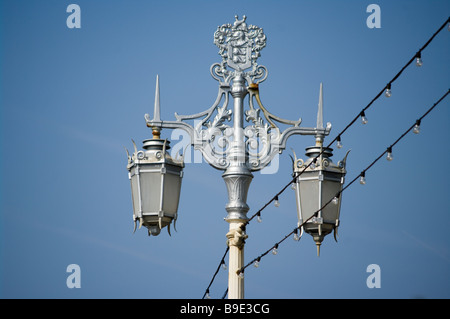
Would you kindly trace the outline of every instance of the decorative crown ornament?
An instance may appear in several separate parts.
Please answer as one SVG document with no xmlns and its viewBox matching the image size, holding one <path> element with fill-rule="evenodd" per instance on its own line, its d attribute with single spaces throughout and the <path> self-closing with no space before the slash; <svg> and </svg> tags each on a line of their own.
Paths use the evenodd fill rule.
<svg viewBox="0 0 450 319">
<path fill-rule="evenodd" d="M 258 66 L 256 61 L 260 55 L 260 51 L 266 46 L 266 37 L 262 28 L 252 25 L 247 26 L 245 22 L 246 16 L 244 15 L 242 20 L 239 20 L 236 14 L 234 24 L 223 24 L 222 26 L 218 26 L 217 30 L 214 34 L 214 43 L 219 49 L 219 54 L 222 58 L 221 69 L 221 73 L 230 73 L 225 66 L 228 66 L 236 71 L 241 72 L 251 67 L 253 67 L 251 71 L 247 72 L 249 76 L 253 76 L 257 74 Z M 262 73 L 261 69 L 258 73 Z"/>
</svg>

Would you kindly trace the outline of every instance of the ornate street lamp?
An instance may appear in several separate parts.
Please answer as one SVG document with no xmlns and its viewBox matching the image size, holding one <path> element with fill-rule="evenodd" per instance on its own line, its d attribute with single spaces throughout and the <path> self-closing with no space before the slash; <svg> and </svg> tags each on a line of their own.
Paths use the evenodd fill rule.
<svg viewBox="0 0 450 319">
<path fill-rule="evenodd" d="M 335 164 L 331 161 L 332 153 L 332 148 L 323 148 L 323 142 L 324 136 L 319 130 L 316 136 L 316 145 L 311 147 L 306 148 L 306 154 L 309 158 L 305 161 L 298 159 L 294 153 L 295 158 L 293 165 L 294 176 L 301 173 L 296 179 L 295 186 L 297 204 L 298 218 L 298 226 L 306 222 L 301 228 L 300 237 L 304 231 L 312 236 L 317 246 L 317 255 L 320 256 L 320 246 L 325 236 L 329 234 L 334 230 L 334 237 L 337 242 L 337 231 L 339 224 L 340 209 L 342 196 L 341 193 L 343 186 L 346 172 L 345 168 L 348 151 L 343 160 Z M 319 107 L 317 122 L 317 128 L 323 128 L 323 88 L 320 84 Z M 331 125 L 327 122 L 327 126 Z"/>
<path fill-rule="evenodd" d="M 172 159 L 167 151 L 169 148 L 169 141 L 160 139 L 160 130 L 156 126 L 153 130 L 153 139 L 148 139 L 143 141 L 143 146 L 144 150 L 137 150 L 136 144 L 133 142 L 135 152 L 130 156 L 127 149 L 128 159 L 128 163 L 127 167 L 131 184 L 133 210 L 134 230 L 135 232 L 138 220 L 140 229 L 144 225 L 148 230 L 148 235 L 158 236 L 161 230 L 166 225 L 170 236 L 170 224 L 174 219 L 174 228 L 177 218 L 177 212 L 180 194 L 181 183 L 184 165 L 183 160 Z M 156 95 L 155 102 L 155 110 L 159 111 L 159 79 L 157 79 Z"/>
<path fill-rule="evenodd" d="M 155 139 L 143 141 L 146 151 L 136 151 L 129 160 L 128 168 L 130 172 L 134 206 L 134 219 L 142 219 L 141 223 L 149 229 L 152 235 L 176 218 L 183 163 L 170 158 L 166 152 L 169 143 L 158 138 L 162 128 L 182 129 L 189 134 L 191 143 L 195 150 L 199 150 L 208 164 L 221 171 L 228 191 L 228 202 L 225 206 L 227 213 L 225 220 L 229 223 L 229 231 L 226 235 L 229 248 L 229 272 L 228 295 L 229 299 L 244 298 L 244 278 L 238 275 L 238 270 L 244 266 L 244 247 L 247 236 L 244 226 L 249 208 L 246 202 L 248 190 L 253 177 L 252 173 L 263 169 L 286 148 L 287 139 L 294 134 L 311 135 L 322 138 L 328 135 L 331 129 L 331 124 L 314 128 L 300 127 L 301 119 L 294 121 L 282 119 L 271 113 L 263 106 L 259 93 L 259 85 L 267 78 L 268 72 L 266 67 L 257 64 L 260 52 L 266 45 L 266 37 L 262 28 L 252 25 L 247 25 L 245 15 L 241 21 L 236 15 L 234 23 L 220 25 L 214 34 L 214 42 L 218 47 L 222 62 L 211 65 L 210 72 L 213 78 L 219 82 L 218 94 L 215 103 L 206 110 L 193 115 L 180 115 L 175 113 L 175 121 L 163 121 L 160 117 L 159 92 L 157 80 L 156 100 L 153 120 L 147 113 L 145 119 L 148 127 L 152 128 Z M 157 177 L 146 176 L 144 184 L 141 175 L 143 165 Z M 248 95 L 248 106 L 244 111 L 244 99 Z M 280 130 L 279 123 L 287 126 L 284 130 Z M 229 108 L 230 96 L 234 102 Z M 158 151 L 162 157 L 157 159 Z M 174 185 L 165 187 L 165 183 Z"/>
</svg>

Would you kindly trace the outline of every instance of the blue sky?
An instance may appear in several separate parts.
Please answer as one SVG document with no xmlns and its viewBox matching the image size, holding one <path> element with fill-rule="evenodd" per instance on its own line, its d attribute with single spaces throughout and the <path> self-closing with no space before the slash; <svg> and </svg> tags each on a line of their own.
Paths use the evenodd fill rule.
<svg viewBox="0 0 450 319">
<path fill-rule="evenodd" d="M 127 157 L 123 147 L 132 148 L 131 137 L 138 143 L 152 136 L 145 124 L 144 114 L 152 112 L 156 74 L 161 76 L 161 119 L 174 120 L 174 112 L 191 115 L 211 107 L 217 93 L 217 83 L 209 74 L 210 65 L 221 60 L 212 37 L 218 25 L 233 23 L 235 15 L 247 15 L 247 23 L 264 28 L 268 43 L 257 62 L 269 68 L 269 78 L 259 86 L 262 102 L 272 112 L 285 119 L 302 119 L 305 127 L 315 126 L 320 81 L 324 86 L 324 122 L 332 122 L 331 140 L 388 82 L 450 15 L 450 1 L 226 1 L 114 1 L 76 1 L 81 9 L 81 29 L 69 29 L 66 25 L 68 1 L 1 1 L 1 153 L 0 290 L 1 298 L 201 298 L 226 247 L 226 189 L 220 172 L 205 164 L 186 164 L 175 232 L 169 237 L 164 229 L 158 237 L 148 237 L 143 229 L 133 234 L 131 194 L 126 168 Z M 450 117 L 448 96 L 422 123 L 420 135 L 409 134 L 393 149 L 394 161 L 381 160 L 366 173 L 367 185 L 354 184 L 343 194 L 339 243 L 330 236 L 324 240 L 319 259 L 312 238 L 306 235 L 298 243 L 287 239 L 276 256 L 266 255 L 258 269 L 251 267 L 246 272 L 246 298 L 450 298 L 449 174 L 448 121 Z M 409 66 L 392 87 L 392 98 L 380 98 L 367 112 L 368 125 L 355 124 L 342 136 L 343 149 L 334 151 L 334 161 L 340 160 L 349 148 L 347 181 L 357 175 L 450 88 L 450 32 L 444 29 L 422 54 L 423 67 Z M 250 261 L 297 226 L 294 192 L 289 189 L 280 196 L 281 207 L 270 206 L 262 212 L 263 222 L 249 225 L 245 256 Z M 305 159 L 304 149 L 314 143 L 313 137 L 292 136 L 275 175 L 254 174 L 248 197 L 250 216 L 289 181 L 291 172 L 290 147 Z M 366 7 L 373 2 L 381 7 L 381 29 L 368 29 Z M 81 269 L 81 288 L 68 289 L 66 284 L 68 264 L 78 264 Z M 366 267 L 377 263 L 381 269 L 381 288 L 368 289 Z M 227 273 L 221 270 L 210 290 L 212 298 L 220 298 L 227 287 Z M 163 129 L 162 138 L 170 138 L 171 131 Z"/>
</svg>

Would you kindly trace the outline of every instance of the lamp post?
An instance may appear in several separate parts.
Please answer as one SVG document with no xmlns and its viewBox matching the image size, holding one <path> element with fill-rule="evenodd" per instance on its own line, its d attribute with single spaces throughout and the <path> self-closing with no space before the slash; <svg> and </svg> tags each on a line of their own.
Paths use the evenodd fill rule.
<svg viewBox="0 0 450 319">
<path fill-rule="evenodd" d="M 256 64 L 260 52 L 266 45 L 266 37 L 262 28 L 252 25 L 247 25 L 245 15 L 240 21 L 236 15 L 234 24 L 224 24 L 218 28 L 214 34 L 214 42 L 218 47 L 222 62 L 211 65 L 210 72 L 213 78 L 219 82 L 218 94 L 215 102 L 208 110 L 192 115 L 180 115 L 175 113 L 176 121 L 163 121 L 160 117 L 159 88 L 159 79 L 157 85 L 153 120 L 147 113 L 145 117 L 147 126 L 152 128 L 154 139 L 144 141 L 144 147 L 149 146 L 148 151 L 144 152 L 148 158 L 152 157 L 151 152 L 160 152 L 164 154 L 169 141 L 160 140 L 159 135 L 162 128 L 185 130 L 189 134 L 193 148 L 199 150 L 208 164 L 217 169 L 223 171 L 222 177 L 226 185 L 228 194 L 228 202 L 225 207 L 227 214 L 225 219 L 229 224 L 229 230 L 226 235 L 229 248 L 229 269 L 228 295 L 230 299 L 244 299 L 244 279 L 236 273 L 244 264 L 244 247 L 247 236 L 244 225 L 248 218 L 247 193 L 255 171 L 259 171 L 265 167 L 286 148 L 286 140 L 294 134 L 313 135 L 320 139 L 328 135 L 331 129 L 331 123 L 313 128 L 300 127 L 301 119 L 295 121 L 282 119 L 271 113 L 263 106 L 259 94 L 259 84 L 267 78 L 268 72 L 265 66 Z M 171 166 L 173 174 L 172 182 L 176 190 L 166 197 L 167 188 L 161 189 L 160 197 L 152 195 L 153 189 L 149 188 L 136 195 L 137 188 L 133 186 L 133 173 L 136 169 L 136 161 L 142 153 L 135 148 L 135 152 L 129 159 L 128 167 L 131 177 L 135 219 L 143 217 L 143 225 L 152 229 L 156 226 L 160 229 L 176 218 L 177 205 L 173 205 L 170 212 L 161 208 L 166 206 L 164 200 L 171 196 L 174 203 L 178 203 L 183 163 L 164 155 L 167 167 Z M 146 220 L 146 212 L 141 212 L 137 208 L 146 196 L 153 197 L 161 209 L 147 216 L 158 216 L 158 224 L 155 224 L 156 218 Z M 244 99 L 248 95 L 248 106 L 244 111 Z M 288 126 L 284 130 L 280 130 L 279 123 Z M 149 230 L 149 234 L 158 235 L 158 231 Z M 234 101 L 229 108 L 230 95 Z M 322 118 L 322 110 L 319 106 L 319 117 Z M 140 185 L 136 176 L 135 184 Z M 155 185 L 160 185 L 156 178 Z"/>
</svg>

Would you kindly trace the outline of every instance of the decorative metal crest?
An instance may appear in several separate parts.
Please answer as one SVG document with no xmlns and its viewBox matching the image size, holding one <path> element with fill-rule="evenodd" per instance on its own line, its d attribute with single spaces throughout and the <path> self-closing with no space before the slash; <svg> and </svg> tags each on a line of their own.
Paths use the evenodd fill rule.
<svg viewBox="0 0 450 319">
<path fill-rule="evenodd" d="M 219 48 L 219 54 L 222 58 L 222 62 L 213 64 L 210 69 L 212 77 L 219 82 L 219 89 L 217 97 L 212 106 L 203 112 L 191 115 L 180 115 L 175 113 L 176 121 L 162 121 L 159 117 L 159 91 L 158 86 L 156 92 L 154 117 L 151 121 L 149 114 L 145 115 L 147 126 L 153 128 L 168 128 L 175 129 L 180 128 L 189 133 L 194 149 L 200 150 L 205 160 L 212 166 L 225 171 L 234 157 L 229 155 L 230 147 L 234 142 L 235 130 L 243 130 L 245 141 L 242 152 L 245 156 L 248 169 L 252 171 L 260 170 L 270 163 L 273 158 L 285 149 L 287 139 L 295 134 L 323 136 L 328 135 L 331 129 L 331 124 L 327 124 L 325 128 L 321 125 L 315 128 L 308 128 L 300 127 L 301 119 L 295 121 L 282 119 L 270 113 L 261 103 L 258 84 L 267 78 L 268 73 L 265 67 L 256 63 L 261 51 L 266 45 L 266 37 L 262 29 L 256 26 L 245 24 L 246 16 L 240 21 L 236 15 L 234 25 L 228 24 L 220 25 L 214 35 L 214 42 Z M 249 94 L 249 108 L 242 114 L 233 114 L 233 110 L 227 108 L 232 89 L 238 89 L 245 92 L 243 96 Z M 234 116 L 244 118 L 249 125 L 242 127 L 235 127 L 230 125 Z M 289 126 L 282 132 L 277 123 Z M 244 78 L 249 86 L 245 86 Z M 258 107 L 253 104 L 255 99 Z M 186 122 L 193 121 L 193 125 Z"/>
<path fill-rule="evenodd" d="M 247 26 L 246 21 L 246 16 L 244 15 L 242 20 L 238 20 L 238 16 L 236 14 L 234 24 L 224 24 L 218 28 L 214 35 L 214 43 L 219 49 L 219 54 L 222 58 L 221 64 L 214 64 L 212 68 L 217 76 L 224 78 L 224 82 L 229 82 L 230 76 L 237 74 L 227 69 L 227 66 L 238 72 L 242 72 L 251 67 L 252 71 L 244 72 L 244 76 L 250 82 L 254 82 L 254 80 L 261 78 L 266 75 L 260 82 L 264 81 L 267 76 L 267 69 L 263 66 L 258 66 L 256 61 L 260 56 L 260 52 L 266 45 L 266 37 L 262 28 L 252 25 Z"/>
</svg>

